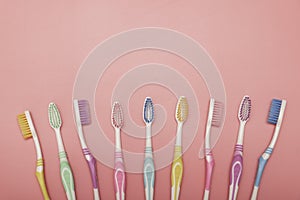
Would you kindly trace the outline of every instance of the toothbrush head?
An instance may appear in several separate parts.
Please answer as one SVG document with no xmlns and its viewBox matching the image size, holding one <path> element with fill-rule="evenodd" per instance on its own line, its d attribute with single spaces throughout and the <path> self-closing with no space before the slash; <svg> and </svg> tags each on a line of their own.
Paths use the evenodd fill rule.
<svg viewBox="0 0 300 200">
<path fill-rule="evenodd" d="M 123 125 L 123 115 L 121 106 L 119 102 L 114 102 L 112 109 L 111 118 L 112 126 L 115 128 L 121 128 Z"/>
<path fill-rule="evenodd" d="M 154 111 L 152 99 L 151 97 L 146 97 L 144 104 L 143 115 L 143 119 L 145 123 L 149 123 L 148 124 L 153 122 L 154 118 Z"/>
<path fill-rule="evenodd" d="M 61 127 L 62 123 L 61 117 L 58 109 L 55 103 L 51 102 L 49 105 L 48 110 L 48 114 L 50 126 L 54 129 L 57 129 Z"/>
<path fill-rule="evenodd" d="M 268 123 L 276 125 L 279 123 L 281 124 L 281 123 L 283 116 L 286 104 L 286 101 L 284 100 L 273 99 L 271 105 L 269 112 L 268 121 Z"/>
<path fill-rule="evenodd" d="M 91 119 L 90 114 L 89 104 L 88 100 L 78 100 L 78 104 L 80 119 L 81 125 L 87 125 L 91 123 Z"/>
<path fill-rule="evenodd" d="M 187 119 L 188 113 L 188 103 L 186 97 L 182 96 L 180 96 L 177 103 L 176 109 L 176 113 L 175 117 L 177 121 L 178 122 L 182 122 L 182 123 Z"/>
<path fill-rule="evenodd" d="M 24 139 L 28 139 L 32 137 L 32 132 L 29 125 L 29 121 L 31 121 L 31 118 L 27 119 L 27 117 L 25 113 L 24 113 L 17 115 L 17 118 L 19 126 L 21 130 L 22 134 L 24 138 Z"/>
<path fill-rule="evenodd" d="M 246 95 L 247 96 L 244 96 L 240 104 L 238 115 L 239 120 L 243 122 L 247 122 L 249 120 L 251 111 L 251 101 L 250 97 Z"/>
<path fill-rule="evenodd" d="M 222 102 L 216 101 L 212 98 L 210 103 L 213 103 L 213 110 L 212 119 L 212 123 L 211 125 L 216 127 L 220 127 L 222 123 L 223 118 L 223 114 L 224 106 Z"/>
</svg>

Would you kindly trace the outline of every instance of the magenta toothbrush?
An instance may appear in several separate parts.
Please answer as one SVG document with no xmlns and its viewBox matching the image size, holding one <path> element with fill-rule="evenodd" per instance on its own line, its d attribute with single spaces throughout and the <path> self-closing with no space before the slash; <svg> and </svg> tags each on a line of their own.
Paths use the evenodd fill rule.
<svg viewBox="0 0 300 200">
<path fill-rule="evenodd" d="M 112 109 L 111 120 L 113 128 L 114 126 L 115 132 L 115 164 L 114 179 L 116 196 L 116 200 L 124 200 L 125 198 L 125 180 L 126 176 L 125 175 L 125 171 L 122 153 L 121 142 L 120 132 L 121 128 L 123 125 L 123 116 L 121 106 L 118 102 L 114 102 Z"/>
<path fill-rule="evenodd" d="M 239 183 L 241 178 L 243 166 L 243 142 L 244 132 L 245 126 L 248 120 L 249 120 L 251 108 L 251 100 L 249 96 L 244 96 L 241 102 L 238 113 L 238 118 L 240 122 L 240 124 L 237 142 L 235 146 L 235 149 L 233 158 L 231 166 L 230 175 L 229 197 L 229 200 L 236 200 L 238 192 L 239 187 Z"/>
<path fill-rule="evenodd" d="M 219 127 L 223 118 L 223 104 L 217 101 L 213 98 L 210 99 L 209 109 L 206 126 L 205 141 L 205 149 L 206 169 L 206 174 L 205 189 L 203 198 L 204 200 L 208 200 L 209 198 L 211 183 L 212 175 L 215 162 L 211 151 L 210 141 L 210 137 L 211 131 L 212 126 L 217 127 Z"/>
<path fill-rule="evenodd" d="M 90 119 L 89 104 L 87 100 L 80 100 L 74 99 L 73 103 L 74 107 L 75 116 L 78 133 L 79 138 L 82 149 L 84 155 L 90 170 L 90 172 L 92 179 L 93 188 L 94 200 L 100 200 L 98 185 L 97 178 L 96 165 L 96 161 L 92 154 L 90 152 L 86 144 L 85 139 L 83 134 L 82 125 L 86 125 L 90 124 L 91 120 Z"/>
</svg>

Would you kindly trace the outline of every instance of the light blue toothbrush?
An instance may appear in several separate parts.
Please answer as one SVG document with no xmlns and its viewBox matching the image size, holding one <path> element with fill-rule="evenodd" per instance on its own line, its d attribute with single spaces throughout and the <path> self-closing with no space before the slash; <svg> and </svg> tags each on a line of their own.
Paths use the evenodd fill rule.
<svg viewBox="0 0 300 200">
<path fill-rule="evenodd" d="M 152 100 L 149 96 L 145 100 L 144 104 L 143 115 L 143 119 L 146 125 L 146 145 L 145 149 L 144 170 L 144 182 L 145 194 L 146 200 L 153 200 L 154 189 L 155 175 L 155 170 L 152 152 L 151 130 L 151 126 L 154 118 L 154 112 Z"/>
</svg>

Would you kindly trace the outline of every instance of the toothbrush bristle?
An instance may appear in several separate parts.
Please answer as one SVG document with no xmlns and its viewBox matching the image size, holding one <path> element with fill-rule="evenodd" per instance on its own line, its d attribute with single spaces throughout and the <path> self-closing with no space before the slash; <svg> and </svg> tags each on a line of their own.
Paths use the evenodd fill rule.
<svg viewBox="0 0 300 200">
<path fill-rule="evenodd" d="M 82 125 L 87 125 L 91 123 L 91 119 L 90 114 L 89 104 L 88 100 L 78 100 L 78 104 L 80 117 L 80 121 Z"/>
<path fill-rule="evenodd" d="M 151 97 L 146 97 L 144 104 L 143 117 L 144 122 L 147 123 L 151 123 L 153 121 L 154 117 L 154 112 L 153 103 Z"/>
<path fill-rule="evenodd" d="M 223 114 L 224 106 L 222 102 L 215 101 L 214 104 L 213 113 L 212 122 L 212 126 L 219 127 L 221 126 L 223 118 Z"/>
<path fill-rule="evenodd" d="M 24 139 L 28 139 L 32 137 L 32 135 L 28 122 L 27 118 L 25 114 L 26 113 L 22 113 L 22 114 L 17 115 L 18 123 L 21 130 L 22 134 L 24 138 Z"/>
<path fill-rule="evenodd" d="M 176 110 L 176 117 L 177 121 L 182 122 L 183 122 L 187 119 L 188 113 L 188 103 L 186 97 L 182 96 L 181 95 L 177 103 Z"/>
<path fill-rule="evenodd" d="M 249 96 L 244 96 L 242 100 L 240 105 L 239 110 L 238 116 L 239 120 L 244 121 L 244 122 L 249 120 L 251 111 L 251 100 Z"/>
<path fill-rule="evenodd" d="M 62 122 L 60 114 L 58 109 L 55 103 L 50 103 L 48 109 L 48 114 L 50 126 L 53 128 L 60 128 L 62 124 Z"/>
<path fill-rule="evenodd" d="M 277 123 L 281 108 L 282 102 L 282 100 L 274 99 L 273 98 L 269 112 L 268 120 L 268 124 L 269 123 L 276 125 Z"/>
<path fill-rule="evenodd" d="M 121 128 L 123 125 L 123 115 L 121 106 L 119 102 L 114 102 L 112 109 L 111 119 L 112 123 L 112 125 L 116 128 Z"/>
</svg>

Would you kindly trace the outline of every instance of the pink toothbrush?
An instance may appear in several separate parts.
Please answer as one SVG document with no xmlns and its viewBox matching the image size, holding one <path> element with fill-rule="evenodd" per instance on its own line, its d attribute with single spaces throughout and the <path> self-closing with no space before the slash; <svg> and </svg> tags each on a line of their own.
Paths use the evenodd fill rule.
<svg viewBox="0 0 300 200">
<path fill-rule="evenodd" d="M 93 188 L 94 200 L 100 200 L 98 185 L 97 178 L 96 165 L 96 161 L 92 154 L 90 152 L 86 144 L 85 139 L 83 134 L 82 125 L 86 125 L 90 124 L 91 119 L 90 121 L 89 105 L 87 100 L 80 100 L 74 99 L 73 103 L 78 133 L 79 138 L 82 149 L 84 155 L 90 170 L 90 172 L 92 179 Z"/>
<path fill-rule="evenodd" d="M 219 127 L 223 118 L 223 105 L 222 103 L 217 101 L 213 98 L 210 99 L 209 109 L 206 126 L 205 141 L 205 150 L 206 168 L 206 172 L 205 189 L 203 198 L 204 200 L 208 200 L 209 198 L 211 183 L 214 165 L 215 164 L 213 156 L 211 151 L 210 140 L 211 128 L 212 126 L 217 127 Z"/>
<path fill-rule="evenodd" d="M 118 102 L 114 102 L 112 109 L 111 120 L 113 128 L 114 126 L 115 132 L 115 163 L 114 180 L 116 196 L 116 200 L 124 200 L 125 198 L 125 171 L 122 153 L 121 143 L 120 130 L 123 124 L 123 116 L 121 106 Z"/>
<path fill-rule="evenodd" d="M 243 142 L 244 132 L 245 126 L 248 120 L 249 120 L 251 108 L 251 100 L 249 96 L 244 96 L 242 100 L 239 108 L 238 117 L 240 124 L 237 142 L 235 146 L 234 156 L 232 161 L 230 175 L 229 197 L 229 200 L 235 200 L 237 197 L 239 186 L 240 179 L 242 174 L 243 164 Z"/>
</svg>

